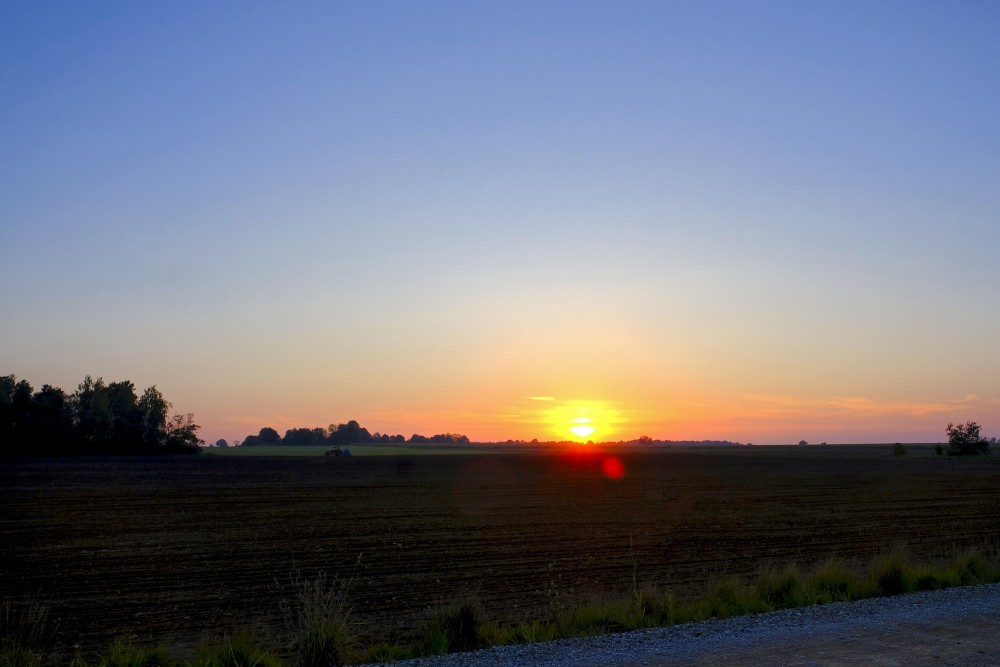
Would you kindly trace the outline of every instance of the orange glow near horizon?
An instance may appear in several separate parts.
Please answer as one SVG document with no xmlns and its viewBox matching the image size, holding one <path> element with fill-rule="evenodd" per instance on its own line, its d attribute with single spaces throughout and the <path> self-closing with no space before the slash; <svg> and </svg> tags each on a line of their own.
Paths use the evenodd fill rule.
<svg viewBox="0 0 1000 667">
<path fill-rule="evenodd" d="M 509 439 L 529 441 L 615 442 L 649 436 L 657 440 L 696 440 L 711 439 L 760 444 L 794 444 L 804 439 L 810 442 L 855 442 L 934 441 L 945 438 L 941 424 L 975 417 L 987 425 L 991 409 L 995 413 L 997 402 L 973 395 L 950 400 L 907 400 L 859 396 L 812 396 L 754 393 L 717 396 L 697 385 L 685 385 L 685 391 L 638 387 L 621 387 L 610 381 L 605 388 L 585 386 L 577 380 L 579 388 L 538 381 L 511 389 L 491 386 L 477 393 L 467 389 L 399 405 L 387 404 L 374 411 L 366 397 L 334 402 L 329 393 L 316 388 L 311 397 L 279 411 L 262 393 L 238 395 L 239 405 L 218 405 L 196 412 L 196 420 L 206 427 L 199 435 L 211 442 L 219 438 L 238 441 L 266 426 L 275 428 L 281 434 L 293 427 L 316 427 L 355 419 L 372 433 L 410 434 L 462 433 L 479 442 L 502 442 Z M 188 401 L 184 409 L 198 409 L 198 401 Z"/>
<path fill-rule="evenodd" d="M 616 401 L 587 398 L 560 398 L 561 388 L 542 385 L 543 393 L 533 386 L 505 393 L 494 391 L 464 398 L 449 396 L 439 399 L 447 408 L 438 408 L 431 402 L 371 410 L 361 401 L 338 404 L 337 410 L 329 409 L 330 399 L 303 401 L 280 412 L 260 396 L 241 396 L 239 406 L 226 404 L 196 413 L 196 420 L 207 427 L 199 434 L 210 443 L 219 438 L 238 441 L 266 426 L 282 432 L 293 427 L 314 427 L 356 419 L 372 433 L 410 434 L 462 433 L 479 442 L 501 442 L 509 439 L 571 441 L 579 443 L 630 440 L 646 434 L 654 439 L 685 440 L 719 439 L 760 444 L 793 444 L 803 439 L 812 442 L 929 442 L 945 437 L 941 424 L 973 417 L 985 424 L 1000 400 L 969 396 L 947 400 L 905 401 L 875 397 L 811 397 L 765 394 L 744 394 L 720 398 L 703 391 L 690 391 L 685 395 L 662 393 L 655 400 L 611 386 L 602 395 L 616 395 Z M 192 400 L 185 407 L 199 405 Z"/>
</svg>

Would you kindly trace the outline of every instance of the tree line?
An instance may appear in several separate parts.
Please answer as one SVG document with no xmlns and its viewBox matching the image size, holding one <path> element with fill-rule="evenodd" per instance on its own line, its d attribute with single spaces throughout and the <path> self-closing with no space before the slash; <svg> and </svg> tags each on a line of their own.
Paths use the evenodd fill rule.
<svg viewBox="0 0 1000 667">
<path fill-rule="evenodd" d="M 170 416 L 171 405 L 154 385 L 137 395 L 134 383 L 129 380 L 107 383 L 101 378 L 94 379 L 88 375 L 72 394 L 46 383 L 36 392 L 28 381 L 9 375 L 0 377 L 0 455 L 195 453 L 204 442 L 196 436 L 199 429 L 192 414 Z"/>
<path fill-rule="evenodd" d="M 464 435 L 448 433 L 426 436 L 414 434 L 408 439 L 401 434 L 393 435 L 376 432 L 373 434 L 353 419 L 345 423 L 331 424 L 327 427 L 287 429 L 283 437 L 272 427 L 262 427 L 257 435 L 249 435 L 242 441 L 242 446 L 273 445 L 331 445 L 335 446 L 374 443 L 428 443 L 467 444 L 471 441 Z"/>
</svg>

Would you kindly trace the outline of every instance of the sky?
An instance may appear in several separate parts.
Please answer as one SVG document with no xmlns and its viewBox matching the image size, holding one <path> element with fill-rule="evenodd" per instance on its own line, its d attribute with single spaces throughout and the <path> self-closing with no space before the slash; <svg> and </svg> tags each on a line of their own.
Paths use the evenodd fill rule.
<svg viewBox="0 0 1000 667">
<path fill-rule="evenodd" d="M 0 2 L 0 373 L 73 390 L 86 374 L 158 387 L 179 413 L 193 413 L 205 440 L 357 420 L 374 433 L 464 433 L 474 440 L 564 439 L 575 425 L 591 425 L 594 439 L 726 439 L 742 442 L 938 442 L 949 422 L 979 421 L 987 435 L 1000 435 L 1000 9 L 993 2 L 762 2 Z"/>
</svg>

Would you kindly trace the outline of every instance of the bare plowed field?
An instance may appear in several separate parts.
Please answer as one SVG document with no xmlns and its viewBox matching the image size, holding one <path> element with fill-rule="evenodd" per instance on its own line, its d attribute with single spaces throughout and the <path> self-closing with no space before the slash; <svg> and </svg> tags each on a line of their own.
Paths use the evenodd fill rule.
<svg viewBox="0 0 1000 667">
<path fill-rule="evenodd" d="M 0 470 L 0 583 L 5 598 L 35 592 L 51 602 L 58 644 L 103 652 L 117 635 L 133 634 L 141 641 L 188 644 L 202 637 L 259 622 L 277 624 L 283 587 L 296 572 L 308 578 L 320 571 L 352 579 L 349 592 L 355 618 L 372 634 L 408 635 L 427 611 L 470 593 L 481 599 L 492 616 L 510 619 L 545 613 L 580 596 L 629 590 L 634 568 L 640 580 L 685 596 L 699 593 L 711 575 L 750 572 L 767 562 L 808 564 L 834 555 L 867 559 L 901 541 L 922 558 L 951 556 L 954 548 L 996 541 L 1000 529 L 1000 460 L 951 460 L 918 453 L 892 458 L 887 449 L 826 447 L 640 451 L 619 453 L 625 476 L 611 480 L 602 469 L 603 455 L 523 454 L 514 455 L 323 458 L 236 458 L 218 457 L 47 459 L 4 461 Z"/>
</svg>

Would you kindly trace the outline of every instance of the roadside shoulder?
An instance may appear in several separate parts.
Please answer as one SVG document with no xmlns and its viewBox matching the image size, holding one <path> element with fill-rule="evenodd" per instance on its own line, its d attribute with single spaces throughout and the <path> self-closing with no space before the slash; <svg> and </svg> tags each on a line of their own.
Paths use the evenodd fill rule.
<svg viewBox="0 0 1000 667">
<path fill-rule="evenodd" d="M 629 667 L 641 665 L 754 664 L 813 664 L 833 660 L 842 665 L 883 664 L 990 664 L 991 652 L 986 652 L 1000 629 L 1000 584 L 989 584 L 793 609 L 615 634 L 491 648 L 469 653 L 394 662 L 395 667 L 509 667 L 519 665 L 547 667 L 594 665 Z"/>
</svg>

